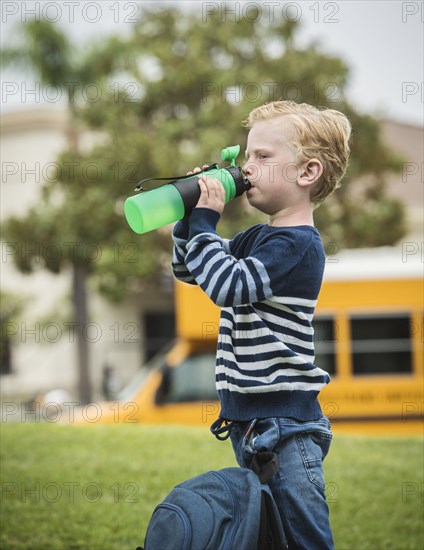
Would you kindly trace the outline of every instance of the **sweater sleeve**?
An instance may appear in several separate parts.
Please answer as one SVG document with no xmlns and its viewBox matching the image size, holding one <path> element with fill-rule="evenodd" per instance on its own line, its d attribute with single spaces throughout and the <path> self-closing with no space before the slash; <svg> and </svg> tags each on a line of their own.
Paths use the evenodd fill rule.
<svg viewBox="0 0 424 550">
<path fill-rule="evenodd" d="M 176 223 L 173 232 L 173 240 L 174 244 L 173 248 L 172 265 L 173 275 L 179 280 L 191 284 L 196 284 L 196 280 L 192 276 L 186 265 L 187 246 L 189 234 L 189 225 L 188 220 L 184 219 Z"/>
<path fill-rule="evenodd" d="M 266 300 L 283 291 L 287 275 L 299 264 L 299 256 L 291 240 L 280 235 L 266 239 L 249 256 L 238 259 L 229 252 L 235 247 L 230 243 L 224 241 L 216 232 L 216 226 L 219 216 L 215 211 L 199 208 L 194 210 L 190 218 L 189 235 L 186 244 L 185 264 L 193 279 L 218 306 L 225 307 L 253 303 Z"/>
<path fill-rule="evenodd" d="M 186 264 L 187 249 L 187 245 L 189 238 L 190 225 L 188 219 L 183 219 L 176 223 L 173 232 L 173 240 L 174 244 L 173 249 L 172 263 L 173 275 L 179 280 L 191 284 L 197 284 L 195 279 L 191 274 Z M 215 228 L 220 218 L 219 214 L 209 209 L 200 209 L 209 212 L 209 216 L 213 227 Z M 231 240 L 221 239 L 222 245 L 226 253 L 230 253 Z"/>
</svg>

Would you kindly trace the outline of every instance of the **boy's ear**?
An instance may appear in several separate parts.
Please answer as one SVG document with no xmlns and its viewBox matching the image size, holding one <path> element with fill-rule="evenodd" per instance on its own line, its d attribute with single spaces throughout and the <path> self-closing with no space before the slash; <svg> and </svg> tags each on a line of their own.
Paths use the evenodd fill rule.
<svg viewBox="0 0 424 550">
<path fill-rule="evenodd" d="M 321 163 L 318 159 L 310 159 L 301 165 L 298 175 L 298 179 L 297 183 L 302 187 L 306 187 L 314 184 L 321 176 L 323 172 L 323 167 Z"/>
</svg>

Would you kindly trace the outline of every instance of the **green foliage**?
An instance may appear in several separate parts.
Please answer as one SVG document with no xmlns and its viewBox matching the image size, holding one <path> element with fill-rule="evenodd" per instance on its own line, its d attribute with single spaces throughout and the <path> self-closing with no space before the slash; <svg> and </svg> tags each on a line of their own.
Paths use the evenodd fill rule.
<svg viewBox="0 0 424 550">
<path fill-rule="evenodd" d="M 61 548 L 115 550 L 133 549 L 143 544 L 145 531 L 153 509 L 178 482 L 207 471 L 236 465 L 230 443 L 215 441 L 207 428 L 190 428 L 171 426 L 112 425 L 64 426 L 48 424 L 2 424 L 1 455 L 2 517 L 8 518 L 3 523 L 0 538 L 1 547 L 13 550 L 32 548 Z M 423 547 L 422 514 L 422 445 L 419 438 L 389 438 L 336 436 L 324 465 L 327 486 L 326 490 L 336 549 L 369 549 L 417 550 Z"/>
<path fill-rule="evenodd" d="M 160 177 L 184 173 L 192 167 L 219 160 L 220 148 L 239 143 L 244 149 L 247 131 L 240 124 L 251 109 L 267 101 L 282 98 L 340 109 L 348 115 L 353 125 L 352 156 L 349 170 L 341 188 L 316 211 L 316 221 L 325 241 L 337 242 L 338 248 L 393 244 L 405 234 L 405 219 L 401 202 L 386 196 L 384 183 L 387 172 L 400 170 L 401 160 L 383 143 L 378 122 L 370 116 L 358 113 L 346 98 L 345 91 L 350 72 L 343 60 L 321 52 L 317 44 L 301 49 L 296 46 L 297 23 L 281 20 L 272 23 L 245 18 L 221 23 L 219 10 L 202 20 L 199 13 L 162 8 L 146 10 L 128 38 L 114 37 L 80 52 L 53 25 L 44 22 L 25 24 L 26 57 L 45 82 L 63 83 L 76 80 L 79 86 L 95 81 L 102 89 L 101 98 L 93 102 L 80 102 L 70 95 L 69 105 L 74 117 L 74 134 L 77 122 L 99 132 L 102 138 L 92 151 L 81 151 L 77 134 L 70 140 L 69 149 L 58 159 L 62 169 L 57 180 L 46 183 L 43 202 L 24 219 L 11 219 L 3 228 L 8 239 L 24 243 L 41 243 L 40 252 L 53 242 L 69 252 L 66 243 L 76 243 L 71 254 L 62 254 L 58 260 L 39 253 L 16 259 L 21 271 L 31 272 L 36 260 L 53 272 L 58 272 L 67 263 L 83 263 L 100 291 L 116 301 L 141 284 L 158 284 L 160 273 L 169 273 L 170 227 L 138 237 L 130 231 L 123 216 L 123 202 L 140 179 L 150 176 Z M 237 200 L 227 205 L 220 227 L 223 236 L 228 237 L 263 218 L 246 205 L 246 200 Z M 362 184 L 350 185 L 359 178 Z"/>
<path fill-rule="evenodd" d="M 18 317 L 21 310 L 24 304 L 25 300 L 21 295 L 16 295 L 18 294 L 0 291 L 0 295 L 1 309 L 0 317 L 1 321 L 9 321 L 13 320 Z"/>
<path fill-rule="evenodd" d="M 119 95 L 115 89 L 84 111 L 85 120 L 95 128 L 105 130 L 111 138 L 100 154 L 113 157 L 122 166 L 134 166 L 133 182 L 149 175 L 160 176 L 184 173 L 189 168 L 219 159 L 219 152 L 222 147 L 236 143 L 244 147 L 247 133 L 241 126 L 241 122 L 252 108 L 267 101 L 283 98 L 339 109 L 347 114 L 353 124 L 352 155 L 349 169 L 341 188 L 316 211 L 316 222 L 325 242 L 336 241 L 338 248 L 387 245 L 395 244 L 406 233 L 404 208 L 398 200 L 385 196 L 385 177 L 389 171 L 400 171 L 402 159 L 388 148 L 383 141 L 379 124 L 373 117 L 356 112 L 344 92 L 350 72 L 341 59 L 322 53 L 316 45 L 301 49 L 296 48 L 297 25 L 286 21 L 265 24 L 246 19 L 221 24 L 219 11 L 201 22 L 195 13 L 181 15 L 176 10 L 163 10 L 145 13 L 143 20 L 134 29 L 132 40 L 137 62 L 127 76 L 133 87 L 121 85 Z M 237 200 L 227 206 L 220 224 L 220 232 L 227 237 L 255 222 L 264 221 L 264 217 L 245 206 L 247 201 Z M 157 236 L 143 235 L 139 242 L 155 241 Z M 131 183 L 124 173 L 121 184 Z M 349 185 L 360 178 L 361 184 Z"/>
<path fill-rule="evenodd" d="M 21 38 L 23 43 L 17 47 L 8 47 L 2 50 L 2 62 L 6 64 L 15 64 L 23 66 L 36 73 L 43 83 L 50 83 L 55 85 L 62 86 L 65 81 L 72 82 L 72 80 L 67 80 L 73 72 L 70 59 L 72 47 L 67 38 L 61 31 L 61 30 L 49 22 L 44 20 L 39 21 L 31 20 L 21 27 L 22 34 Z"/>
<path fill-rule="evenodd" d="M 30 273 L 37 267 L 44 267 L 56 274 L 69 264 L 73 269 L 73 301 L 77 323 L 82 327 L 87 323 L 86 278 L 90 277 L 94 286 L 111 300 L 118 301 L 134 290 L 159 288 L 170 270 L 171 237 L 169 227 L 138 237 L 131 232 L 123 216 L 123 202 L 138 181 L 148 176 L 159 177 L 185 173 L 190 168 L 219 160 L 220 148 L 235 144 L 246 145 L 246 131 L 240 125 L 251 109 L 264 102 L 281 98 L 336 108 L 346 113 L 353 123 L 352 162 L 342 188 L 317 210 L 316 221 L 325 241 L 335 243 L 336 247 L 392 244 L 401 238 L 405 230 L 404 212 L 398 200 L 386 198 L 384 180 L 387 171 L 400 169 L 400 160 L 383 144 L 378 123 L 370 116 L 357 113 L 344 94 L 349 75 L 347 65 L 339 58 L 322 53 L 315 44 L 301 50 L 296 45 L 297 24 L 292 21 L 279 20 L 273 23 L 244 18 L 223 23 L 219 11 L 204 19 L 195 11 L 161 8 L 144 10 L 143 17 L 128 38 L 113 37 L 79 50 L 58 28 L 48 21 L 29 21 L 21 26 L 21 45 L 3 48 L 2 59 L 6 64 L 18 63 L 31 68 L 43 84 L 52 84 L 66 91 L 71 122 L 68 131 L 68 148 L 58 157 L 58 178 L 45 183 L 40 202 L 23 218 L 12 218 L 3 223 L 3 238 L 20 246 L 22 251 L 13 256 L 21 272 Z M 220 227 L 223 236 L 228 237 L 263 218 L 246 205 L 246 200 L 235 200 L 226 207 Z M 80 398 L 83 403 L 90 400 L 87 345 L 80 334 L 78 338 Z M 91 151 L 82 148 L 80 131 L 84 123 L 101 137 Z M 90 82 L 103 92 L 93 102 L 81 92 Z M 349 185 L 360 177 L 361 185 Z"/>
</svg>

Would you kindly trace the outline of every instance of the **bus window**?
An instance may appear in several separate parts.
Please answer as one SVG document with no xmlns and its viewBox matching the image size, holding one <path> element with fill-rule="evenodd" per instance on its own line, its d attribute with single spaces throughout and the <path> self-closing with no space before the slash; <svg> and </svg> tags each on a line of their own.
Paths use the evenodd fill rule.
<svg viewBox="0 0 424 550">
<path fill-rule="evenodd" d="M 412 373 L 411 329 L 409 315 L 383 315 L 351 316 L 351 329 L 353 374 L 397 374 Z"/>
<path fill-rule="evenodd" d="M 331 375 L 335 375 L 335 339 L 334 320 L 329 318 L 315 317 L 313 324 L 314 329 L 315 361 L 315 365 L 329 373 Z"/>
<path fill-rule="evenodd" d="M 184 360 L 181 364 L 175 367 L 165 367 L 164 372 L 163 384 L 158 391 L 157 402 L 162 404 L 165 403 L 172 403 L 200 401 L 206 400 L 213 401 L 218 399 L 217 393 L 215 387 L 215 353 L 200 353 L 191 355 Z"/>
</svg>

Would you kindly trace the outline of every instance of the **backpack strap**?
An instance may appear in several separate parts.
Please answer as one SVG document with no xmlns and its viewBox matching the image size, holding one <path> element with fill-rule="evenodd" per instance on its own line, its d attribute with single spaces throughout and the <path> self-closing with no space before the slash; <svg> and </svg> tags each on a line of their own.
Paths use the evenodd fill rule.
<svg viewBox="0 0 424 550">
<path fill-rule="evenodd" d="M 260 522 L 258 539 L 257 550 L 288 550 L 288 548 L 284 533 L 281 532 L 281 527 L 279 527 L 277 519 L 275 516 L 269 494 L 263 491 L 261 497 L 262 501 L 261 506 Z"/>
<path fill-rule="evenodd" d="M 261 494 L 261 504 L 260 521 L 257 550 L 288 550 L 283 528 L 276 516 L 276 507 L 270 492 L 263 490 Z M 278 455 L 273 452 L 259 452 L 253 456 L 250 468 L 258 477 L 261 483 L 265 484 L 278 472 L 280 465 Z"/>
<path fill-rule="evenodd" d="M 280 465 L 277 453 L 271 452 L 259 452 L 254 455 L 251 462 L 250 469 L 257 474 L 262 484 L 266 483 L 278 472 Z"/>
</svg>

